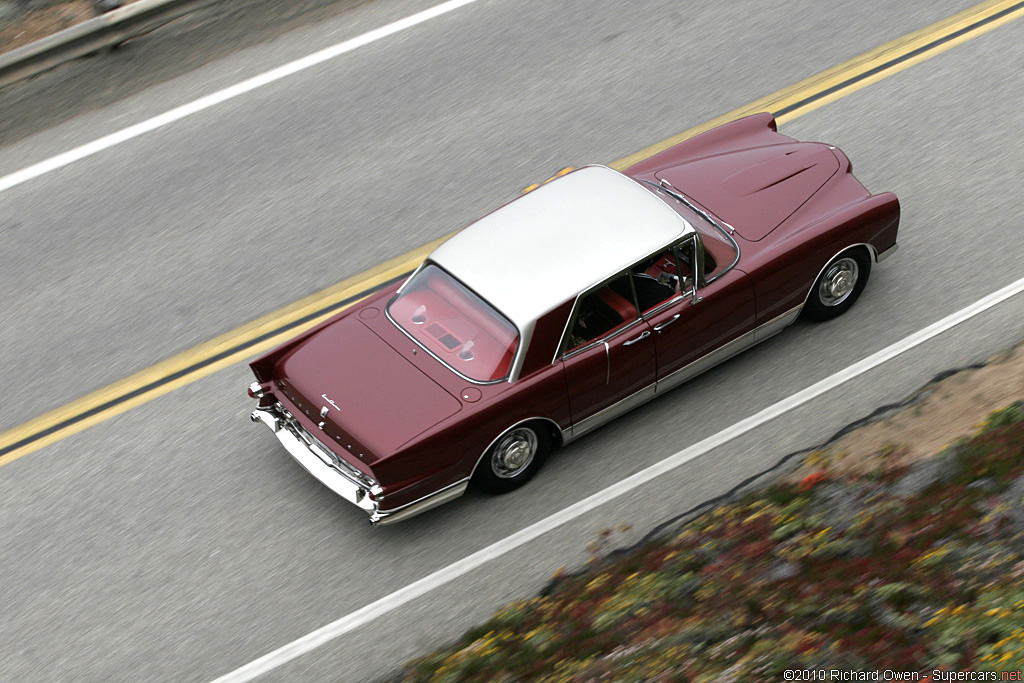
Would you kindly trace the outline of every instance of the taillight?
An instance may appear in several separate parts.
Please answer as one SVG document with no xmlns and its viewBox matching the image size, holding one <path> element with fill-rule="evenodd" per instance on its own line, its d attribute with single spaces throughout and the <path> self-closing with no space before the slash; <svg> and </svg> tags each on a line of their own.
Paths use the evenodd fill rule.
<svg viewBox="0 0 1024 683">
<path fill-rule="evenodd" d="M 263 386 L 258 382 L 252 382 L 248 387 L 247 392 L 250 397 L 254 399 L 261 399 L 264 395 Z"/>
</svg>

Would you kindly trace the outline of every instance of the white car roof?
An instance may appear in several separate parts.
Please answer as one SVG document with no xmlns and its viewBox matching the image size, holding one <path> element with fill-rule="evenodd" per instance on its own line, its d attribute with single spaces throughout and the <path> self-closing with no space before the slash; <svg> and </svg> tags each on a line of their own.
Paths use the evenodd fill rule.
<svg viewBox="0 0 1024 683">
<path fill-rule="evenodd" d="M 693 230 L 692 226 L 666 203 L 633 180 L 606 166 L 586 166 L 549 182 L 476 221 L 437 248 L 428 258 L 459 279 L 510 319 L 522 334 L 521 350 L 527 346 L 535 321 L 547 312 Z"/>
</svg>

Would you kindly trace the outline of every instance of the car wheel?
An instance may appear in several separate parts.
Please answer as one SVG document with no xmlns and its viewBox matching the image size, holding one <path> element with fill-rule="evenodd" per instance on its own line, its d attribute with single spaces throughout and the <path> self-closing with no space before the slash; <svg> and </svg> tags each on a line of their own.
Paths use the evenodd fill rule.
<svg viewBox="0 0 1024 683">
<path fill-rule="evenodd" d="M 481 489 L 491 493 L 503 493 L 511 491 L 523 485 L 536 474 L 550 450 L 551 440 L 548 430 L 535 423 L 530 423 L 514 427 L 503 434 L 493 443 L 479 464 L 474 475 L 474 480 Z"/>
<path fill-rule="evenodd" d="M 835 318 L 847 311 L 860 295 L 867 283 L 871 269 L 871 259 L 866 249 L 859 247 L 845 251 L 834 258 L 823 270 L 815 282 L 809 295 L 804 310 L 806 317 L 816 321 L 823 321 Z"/>
</svg>

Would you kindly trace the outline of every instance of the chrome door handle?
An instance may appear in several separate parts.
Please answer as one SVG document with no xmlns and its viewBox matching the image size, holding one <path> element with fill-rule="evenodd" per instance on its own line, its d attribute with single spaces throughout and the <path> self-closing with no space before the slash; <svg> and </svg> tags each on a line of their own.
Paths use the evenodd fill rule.
<svg viewBox="0 0 1024 683">
<path fill-rule="evenodd" d="M 631 340 L 624 342 L 622 346 L 629 346 L 638 342 L 650 336 L 650 331 L 644 331 L 640 336 Z"/>
<path fill-rule="evenodd" d="M 670 319 L 658 324 L 653 328 L 655 332 L 659 332 L 670 325 L 675 322 L 679 319 L 681 314 L 676 314 Z"/>
</svg>

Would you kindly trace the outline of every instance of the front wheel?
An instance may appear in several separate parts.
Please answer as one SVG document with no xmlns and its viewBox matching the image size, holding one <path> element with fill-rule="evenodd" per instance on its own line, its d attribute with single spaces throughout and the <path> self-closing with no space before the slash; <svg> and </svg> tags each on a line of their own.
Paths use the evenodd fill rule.
<svg viewBox="0 0 1024 683">
<path fill-rule="evenodd" d="M 491 493 L 505 493 L 520 487 L 535 475 L 549 452 L 551 440 L 547 430 L 534 423 L 516 426 L 506 432 L 490 447 L 478 466 L 473 478 L 481 489 Z"/>
<path fill-rule="evenodd" d="M 809 295 L 804 310 L 806 317 L 816 321 L 825 321 L 838 317 L 849 309 L 860 295 L 867 283 L 871 269 L 871 259 L 866 249 L 859 247 L 845 251 L 834 258 L 823 270 L 815 282 Z"/>
</svg>

